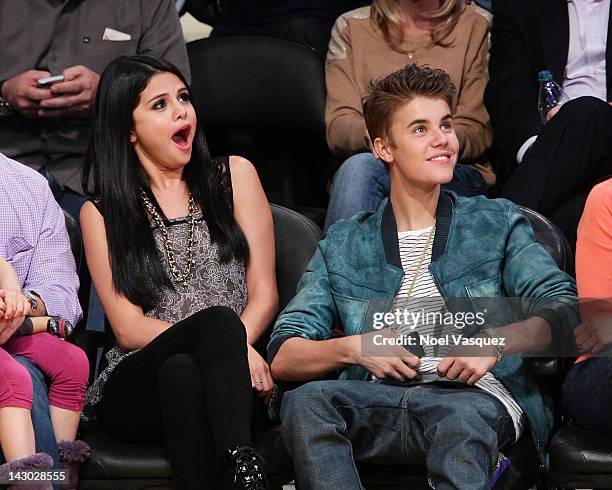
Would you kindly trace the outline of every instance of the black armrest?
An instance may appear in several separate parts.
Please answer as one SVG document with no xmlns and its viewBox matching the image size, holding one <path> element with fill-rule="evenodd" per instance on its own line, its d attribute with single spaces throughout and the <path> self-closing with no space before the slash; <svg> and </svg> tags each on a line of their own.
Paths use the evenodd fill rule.
<svg viewBox="0 0 612 490">
<path fill-rule="evenodd" d="M 530 372 L 536 377 L 546 377 L 554 375 L 560 373 L 562 369 L 562 363 L 560 359 L 556 358 L 547 357 L 539 358 L 536 357 L 528 359 L 528 364 Z"/>
<path fill-rule="evenodd" d="M 104 348 L 105 342 L 105 332 L 90 331 L 80 328 L 75 330 L 69 340 L 74 344 L 81 348 L 86 354 L 89 361 L 90 375 L 90 382 L 92 382 L 95 375 L 99 348 Z"/>
</svg>

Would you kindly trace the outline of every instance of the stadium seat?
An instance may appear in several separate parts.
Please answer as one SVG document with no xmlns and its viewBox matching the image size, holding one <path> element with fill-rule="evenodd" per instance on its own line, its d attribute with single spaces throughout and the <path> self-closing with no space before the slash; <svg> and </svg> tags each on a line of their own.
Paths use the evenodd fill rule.
<svg viewBox="0 0 612 490">
<path fill-rule="evenodd" d="M 111 489 L 172 488 L 172 477 L 170 465 L 162 445 L 153 445 L 129 443 L 116 439 L 98 427 L 91 429 L 83 428 L 81 436 L 92 448 L 91 459 L 81 467 L 80 489 Z M 276 270 L 280 307 L 283 308 L 295 293 L 298 282 L 323 235 L 320 228 L 311 221 L 294 211 L 277 205 L 271 205 L 274 225 L 276 250 Z M 272 429 L 255 436 L 255 444 L 270 461 L 274 473 L 269 475 L 274 488 L 278 488 L 292 479 L 291 472 L 291 464 L 282 445 L 278 429 Z M 89 360 L 95 360 L 99 347 L 108 347 L 113 337 L 101 333 L 80 331 L 73 340 L 88 353 Z"/>
<path fill-rule="evenodd" d="M 92 458 L 82 467 L 80 489 L 111 489 L 172 488 L 171 469 L 162 446 L 127 443 L 113 438 L 99 428 L 82 430 L 82 438 L 92 446 Z M 321 231 L 314 223 L 292 210 L 271 204 L 274 223 L 277 254 L 276 262 L 280 304 L 282 309 L 295 293 L 297 284 L 322 235 Z M 421 466 L 357 465 L 364 487 L 369 489 L 428 488 L 426 470 Z M 530 437 L 523 437 L 506 453 L 512 462 L 510 469 L 506 471 L 496 486 L 496 490 L 507 489 L 528 489 L 538 482 L 543 474 Z M 255 443 L 266 456 L 274 472 L 270 475 L 274 488 L 278 489 L 292 479 L 292 467 L 282 443 L 278 427 L 256 435 Z M 567 268 L 572 261 L 571 252 L 562 234 L 545 218 L 530 210 L 523 210 L 533 226 L 536 239 L 541 242 L 560 266 Z M 553 390 L 559 390 L 558 366 L 551 360 L 532 363 L 532 370 L 544 383 L 553 384 Z M 80 332 L 75 341 L 95 359 L 95 352 L 109 338 L 97 332 Z"/>
<path fill-rule="evenodd" d="M 325 142 L 324 106 L 326 96 L 324 70 L 319 58 L 313 50 L 299 43 L 277 38 L 261 36 L 228 36 L 195 41 L 187 45 L 191 68 L 194 102 L 203 121 L 204 130 L 213 156 L 233 154 L 246 157 L 256 165 L 269 201 L 290 207 L 307 206 L 326 207 L 327 196 L 325 185 L 333 170 L 333 160 Z"/>
</svg>

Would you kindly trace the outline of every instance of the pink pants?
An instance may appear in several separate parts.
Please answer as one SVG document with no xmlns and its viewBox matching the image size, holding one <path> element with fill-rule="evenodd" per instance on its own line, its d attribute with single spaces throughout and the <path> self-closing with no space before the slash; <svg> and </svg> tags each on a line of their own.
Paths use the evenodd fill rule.
<svg viewBox="0 0 612 490">
<path fill-rule="evenodd" d="M 12 356 L 17 355 L 27 358 L 37 366 L 50 382 L 48 398 L 50 405 L 69 410 L 78 411 L 82 410 L 84 402 L 84 397 L 88 382 L 89 370 L 88 360 L 82 349 L 48 333 L 40 333 L 21 337 L 11 338 L 7 343 L 0 347 L 0 408 L 9 407 L 32 408 L 32 382 L 31 377 L 27 369 L 17 362 Z"/>
</svg>

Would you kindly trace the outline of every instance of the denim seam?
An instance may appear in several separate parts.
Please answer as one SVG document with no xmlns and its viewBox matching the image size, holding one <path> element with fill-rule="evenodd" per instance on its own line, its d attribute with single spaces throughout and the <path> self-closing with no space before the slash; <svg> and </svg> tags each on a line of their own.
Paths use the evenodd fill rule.
<svg viewBox="0 0 612 490">
<path fill-rule="evenodd" d="M 357 298 L 340 293 L 336 292 L 333 288 L 330 288 L 330 289 L 332 296 L 336 296 L 342 299 L 346 299 L 351 301 L 362 302 L 366 302 L 370 301 L 366 299 Z"/>
<path fill-rule="evenodd" d="M 499 279 L 500 286 L 502 283 L 501 272 L 498 268 L 498 274 L 473 284 L 464 286 L 466 293 L 471 303 L 474 308 L 477 306 L 472 300 L 481 298 L 479 296 L 475 296 L 472 291 L 475 288 L 481 285 L 492 282 Z"/>
<path fill-rule="evenodd" d="M 352 285 L 361 288 L 367 289 L 373 292 L 380 293 L 389 294 L 388 290 L 375 289 L 364 286 L 363 282 L 358 283 L 353 281 L 348 277 L 342 274 L 336 272 L 328 271 L 328 276 L 334 276 L 332 275 L 338 276 L 342 278 Z M 342 296 L 342 293 L 335 293 L 332 287 L 330 287 L 331 291 L 335 294 Z M 353 299 L 355 298 L 350 298 Z"/>
<path fill-rule="evenodd" d="M 409 428 L 408 417 L 412 417 L 415 419 L 423 426 L 423 422 L 418 415 L 412 413 L 409 408 L 409 403 L 410 399 L 417 389 L 422 389 L 424 385 L 417 385 L 408 389 L 407 389 L 401 401 L 401 406 L 404 413 L 402 418 L 403 426 L 401 431 L 402 437 L 402 449 L 404 462 L 409 463 L 408 450 L 408 434 Z"/>
<path fill-rule="evenodd" d="M 516 441 L 516 435 L 514 427 L 514 423 L 509 414 L 498 415 L 496 422 L 495 431 L 499 427 L 502 429 L 508 429 L 508 437 L 500 441 L 498 438 L 498 451 L 500 451 L 502 447 L 510 445 Z"/>
<path fill-rule="evenodd" d="M 470 274 L 475 270 L 483 266 L 493 262 L 501 262 L 504 257 L 500 255 L 478 263 L 475 266 L 460 272 L 458 275 L 454 276 L 447 281 L 447 283 L 460 279 Z"/>
<path fill-rule="evenodd" d="M 344 435 L 350 443 L 350 440 L 348 437 L 348 430 L 346 420 L 342 416 L 342 425 L 340 429 L 340 434 Z M 349 443 L 349 448 L 351 455 L 353 469 L 356 475 L 359 475 L 358 468 L 357 470 L 353 448 L 352 442 L 350 445 Z M 340 414 L 340 410 L 344 408 L 348 410 L 357 408 L 352 406 L 346 405 L 333 405 L 336 411 L 336 412 Z"/>
</svg>

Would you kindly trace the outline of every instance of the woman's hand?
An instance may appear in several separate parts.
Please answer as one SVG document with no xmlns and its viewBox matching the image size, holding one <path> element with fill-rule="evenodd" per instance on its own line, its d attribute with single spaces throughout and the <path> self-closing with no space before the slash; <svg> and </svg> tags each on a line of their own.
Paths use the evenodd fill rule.
<svg viewBox="0 0 612 490">
<path fill-rule="evenodd" d="M 260 397 L 266 399 L 271 395 L 274 384 L 270 371 L 269 365 L 267 363 L 255 349 L 248 343 L 248 361 L 251 378 L 252 387 Z"/>
<path fill-rule="evenodd" d="M 31 312 L 31 306 L 28 300 L 21 292 L 9 291 L 0 288 L 0 310 L 2 310 L 2 315 L 0 318 L 7 320 L 11 320 L 28 316 Z"/>
</svg>

